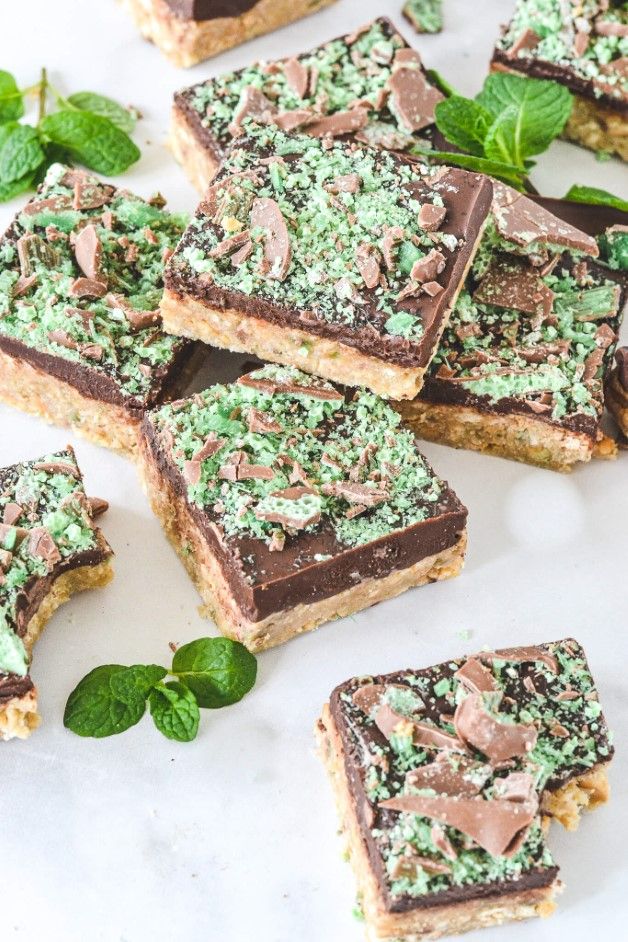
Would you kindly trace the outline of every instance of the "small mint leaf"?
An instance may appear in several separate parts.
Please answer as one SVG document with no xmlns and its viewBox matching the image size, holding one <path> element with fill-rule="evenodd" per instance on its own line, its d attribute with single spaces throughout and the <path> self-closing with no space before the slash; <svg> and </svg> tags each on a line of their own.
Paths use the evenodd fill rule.
<svg viewBox="0 0 628 942">
<path fill-rule="evenodd" d="M 89 91 L 84 91 L 71 94 L 67 100 L 70 104 L 82 111 L 90 112 L 108 119 L 122 131 L 129 135 L 133 130 L 136 123 L 136 117 L 131 111 L 108 97 Z"/>
<path fill-rule="evenodd" d="M 453 152 L 436 151 L 419 148 L 415 146 L 412 150 L 414 154 L 449 165 L 458 166 L 468 170 L 478 172 L 496 177 L 519 189 L 523 189 L 523 173 L 521 168 L 504 163 L 500 161 L 490 160 L 481 157 Z"/>
<path fill-rule="evenodd" d="M 79 736 L 100 738 L 121 733 L 138 723 L 145 711 L 145 702 L 141 698 L 127 704 L 116 698 L 111 690 L 111 678 L 119 672 L 127 670 L 123 665 L 104 665 L 96 668 L 83 678 L 69 696 L 64 713 L 64 726 Z"/>
<path fill-rule="evenodd" d="M 24 110 L 23 97 L 12 74 L 4 70 L 0 70 L 0 123 L 20 119 L 24 114 Z"/>
<path fill-rule="evenodd" d="M 171 672 L 177 676 L 195 695 L 199 705 L 204 708 L 220 708 L 237 702 L 252 688 L 256 680 L 257 664 L 255 657 L 240 643 L 226 638 L 201 638 L 179 648 L 174 655 Z"/>
<path fill-rule="evenodd" d="M 167 675 L 167 670 L 157 665 L 134 665 L 112 675 L 111 680 L 111 689 L 114 696 L 125 703 L 133 703 L 138 699 L 145 700 L 151 689 Z"/>
<path fill-rule="evenodd" d="M 570 201 L 587 204 L 608 206 L 620 210 L 624 212 L 628 212 L 628 201 L 625 200 L 603 189 L 584 185 L 574 184 L 570 188 L 564 198 Z"/>
<path fill-rule="evenodd" d="M 437 127 L 447 140 L 464 151 L 480 157 L 484 155 L 484 142 L 488 130 L 493 120 L 491 114 L 475 101 L 454 95 L 436 104 L 435 115 Z"/>
<path fill-rule="evenodd" d="M 3 132 L 0 144 L 0 184 L 11 184 L 34 172 L 45 161 L 45 154 L 42 148 L 37 130 L 29 125 L 22 125 L 14 123 L 2 127 Z"/>
<path fill-rule="evenodd" d="M 140 157 L 140 151 L 129 137 L 107 118 L 87 112 L 81 111 L 60 110 L 45 117 L 40 124 L 40 129 L 47 139 L 63 148 L 75 159 L 94 171 L 109 175 L 115 175 L 123 172 Z"/>
<path fill-rule="evenodd" d="M 0 183 L 0 202 L 6 202 L 27 191 L 33 188 L 35 184 L 35 175 L 28 174 L 23 177 L 10 183 Z"/>
<path fill-rule="evenodd" d="M 149 695 L 149 702 L 150 712 L 156 727 L 167 738 L 181 742 L 188 742 L 193 740 L 197 734 L 200 717 L 199 707 L 193 692 L 183 684 L 172 680 L 166 684 L 159 684 L 152 689 Z"/>
<path fill-rule="evenodd" d="M 484 143 L 484 154 L 487 159 L 501 162 L 525 168 L 523 156 L 519 148 L 519 124 L 521 116 L 521 111 L 514 104 L 504 109 L 501 115 L 494 120 L 488 129 Z"/>
</svg>

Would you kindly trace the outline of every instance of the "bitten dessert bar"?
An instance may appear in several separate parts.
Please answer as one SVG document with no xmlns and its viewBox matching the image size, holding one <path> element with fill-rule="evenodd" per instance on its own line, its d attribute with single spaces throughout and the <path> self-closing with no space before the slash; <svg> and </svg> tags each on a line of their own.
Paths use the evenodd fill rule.
<svg viewBox="0 0 628 942">
<path fill-rule="evenodd" d="M 220 385 L 147 414 L 143 427 L 141 468 L 152 507 L 203 598 L 207 611 L 222 633 L 256 651 L 276 645 L 332 619 L 346 616 L 415 586 L 457 575 L 462 567 L 466 543 L 466 509 L 425 462 L 411 433 L 384 401 L 365 391 L 346 396 L 328 383 L 294 369 L 270 365 L 244 375 L 231 385 Z"/>
<path fill-rule="evenodd" d="M 433 126 L 435 105 L 445 97 L 428 79 L 418 53 L 410 47 L 387 18 L 379 18 L 350 34 L 331 41 L 299 56 L 273 62 L 259 62 L 241 70 L 210 79 L 176 93 L 172 118 L 171 145 L 174 154 L 195 186 L 203 192 L 215 174 L 230 143 L 242 133 L 242 126 L 247 118 L 277 126 L 281 129 L 310 135 L 347 138 L 396 151 L 408 150 Z"/>
<path fill-rule="evenodd" d="M 490 225 L 417 399 L 400 405 L 400 411 L 421 437 L 458 447 L 473 449 L 561 471 L 569 471 L 576 463 L 616 455 L 616 444 L 602 433 L 600 424 L 604 406 L 604 381 L 610 370 L 625 298 L 625 282 L 614 268 L 594 262 L 599 250 L 595 240 L 503 184 L 495 184 L 494 222 Z"/>
<path fill-rule="evenodd" d="M 32 648 L 43 628 L 56 609 L 75 592 L 106 585 L 113 577 L 111 562 L 112 552 L 93 518 L 108 508 L 105 501 L 86 497 L 80 472 L 72 448 L 35 460 L 0 469 L 0 739 L 26 738 L 39 723 L 36 689 L 30 676 L 30 664 Z"/>
<path fill-rule="evenodd" d="M 609 374 L 606 389 L 606 402 L 609 410 L 613 415 L 624 437 L 628 440 L 628 347 L 623 347 L 616 351 L 616 366 Z"/>
<path fill-rule="evenodd" d="M 189 342 L 163 334 L 159 325 L 163 267 L 185 227 L 184 217 L 164 211 L 161 196 L 147 202 L 124 190 L 118 190 L 77 169 L 53 165 L 37 195 L 19 212 L 0 242 L 0 400 L 62 426 L 67 426 L 98 444 L 128 452 L 134 451 L 143 410 L 161 401 L 179 377 L 193 350 Z"/>
<path fill-rule="evenodd" d="M 144 36 L 155 43 L 162 52 L 178 67 L 188 67 L 256 37 L 274 30 L 316 12 L 331 4 L 335 0 L 121 0 L 123 7 L 129 12 Z"/>
<path fill-rule="evenodd" d="M 628 10 L 623 3 L 608 4 L 608 0 L 584 0 L 578 3 L 559 0 L 518 0 L 514 15 L 495 48 L 491 65 L 494 70 L 514 71 L 538 78 L 553 79 L 569 88 L 575 96 L 573 110 L 564 132 L 564 136 L 593 150 L 611 152 L 628 161 Z"/>
<path fill-rule="evenodd" d="M 235 142 L 167 267 L 161 308 L 165 330 L 218 347 L 252 353 L 264 360 L 288 364 L 348 385 L 360 385 L 395 399 L 416 396 L 490 213 L 492 187 L 488 178 L 456 169 L 431 169 L 384 151 L 358 145 L 283 134 L 277 127 L 250 126 L 248 135 Z"/>
<path fill-rule="evenodd" d="M 406 670 L 382 676 L 353 678 L 335 689 L 316 728 L 322 755 L 329 772 L 358 885 L 369 941 L 414 942 L 551 913 L 561 886 L 556 865 L 544 839 L 549 821 L 554 817 L 570 830 L 576 828 L 581 812 L 608 799 L 607 766 L 614 752 L 583 649 L 572 639 L 536 646 L 487 651 L 422 670 Z"/>
</svg>

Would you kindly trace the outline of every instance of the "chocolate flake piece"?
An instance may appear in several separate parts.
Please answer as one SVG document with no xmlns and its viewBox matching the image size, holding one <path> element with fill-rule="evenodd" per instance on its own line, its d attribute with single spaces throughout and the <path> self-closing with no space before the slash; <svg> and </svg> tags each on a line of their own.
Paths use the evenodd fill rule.
<svg viewBox="0 0 628 942">
<path fill-rule="evenodd" d="M 555 294 L 544 282 L 541 277 L 533 267 L 523 262 L 512 259 L 497 258 L 492 260 L 473 296 L 474 301 L 502 308 L 512 309 L 531 314 L 542 312 L 545 317 L 551 313 Z"/>
<path fill-rule="evenodd" d="M 284 218 L 276 201 L 270 198 L 256 198 L 253 202 L 251 213 L 251 228 L 263 228 L 265 233 L 264 244 L 264 256 L 270 267 L 267 277 L 283 281 L 286 277 L 290 268 L 291 256 L 291 245 L 290 238 Z"/>
<path fill-rule="evenodd" d="M 354 108 L 347 111 L 341 111 L 319 118 L 305 127 L 305 131 L 309 136 L 320 137 L 329 136 L 333 137 L 355 133 L 365 127 L 368 121 L 368 111 L 364 108 Z"/>
<path fill-rule="evenodd" d="M 277 112 L 276 106 L 265 96 L 261 90 L 253 86 L 247 86 L 243 90 L 239 104 L 233 116 L 233 120 L 229 126 L 229 130 L 232 136 L 239 136 L 242 126 L 246 118 L 252 118 L 263 123 L 268 123 Z"/>
<path fill-rule="evenodd" d="M 410 771 L 406 775 L 406 786 L 416 789 L 431 789 L 439 794 L 464 798 L 470 798 L 480 793 L 483 783 L 491 776 L 491 770 L 489 766 L 484 766 L 467 756 L 448 752 L 438 753 L 434 761 Z"/>
<path fill-rule="evenodd" d="M 343 498 L 350 503 L 355 503 L 362 504 L 368 507 L 374 507 L 386 501 L 390 497 L 387 488 L 374 486 L 374 487 L 349 481 L 339 481 L 323 484 L 322 491 L 325 495 Z"/>
<path fill-rule="evenodd" d="M 11 501 L 4 505 L 2 522 L 10 526 L 15 525 L 24 512 L 23 506 Z"/>
<path fill-rule="evenodd" d="M 423 284 L 434 281 L 444 270 L 446 263 L 446 259 L 442 252 L 436 249 L 431 249 L 425 256 L 414 263 L 411 270 L 410 277 L 413 281 Z"/>
<path fill-rule="evenodd" d="M 283 62 L 283 69 L 286 80 L 288 84 L 298 97 L 304 99 L 308 90 L 309 78 L 308 69 L 297 59 L 294 57 Z"/>
<path fill-rule="evenodd" d="M 260 434 L 281 433 L 283 430 L 282 426 L 268 414 L 257 409 L 251 408 L 248 415 L 248 427 L 250 432 Z"/>
<path fill-rule="evenodd" d="M 272 380 L 255 376 L 254 374 L 246 374 L 238 378 L 237 383 L 266 392 L 271 395 L 280 394 L 306 395 L 318 399 L 329 401 L 338 401 L 344 398 L 342 394 L 330 385 L 313 377 L 311 384 L 303 385 L 297 382 L 282 381 L 277 379 Z"/>
<path fill-rule="evenodd" d="M 434 122 L 434 107 L 445 97 L 438 89 L 429 84 L 421 68 L 415 64 L 416 60 L 411 61 L 406 65 L 407 57 L 400 57 L 398 51 L 395 58 L 396 67 L 388 80 L 388 86 L 391 93 L 393 109 L 406 129 L 411 132 L 418 131 Z"/>
<path fill-rule="evenodd" d="M 22 278 L 27 279 L 34 274 L 35 267 L 38 263 L 48 269 L 54 269 L 59 263 L 59 256 L 55 249 L 36 234 L 21 235 L 16 244 Z"/>
<path fill-rule="evenodd" d="M 289 530 L 300 530 L 316 524 L 320 521 L 320 505 L 315 501 L 311 505 L 307 505 L 304 512 L 297 502 L 306 497 L 317 497 L 316 491 L 309 487 L 291 487 L 272 493 L 268 499 L 256 507 L 255 514 L 257 519 L 279 524 Z"/>
<path fill-rule="evenodd" d="M 492 673 L 486 668 L 481 663 L 477 658 L 471 657 L 465 661 L 462 667 L 458 669 L 454 676 L 469 690 L 476 693 L 491 692 L 499 689 L 494 677 Z"/>
<path fill-rule="evenodd" d="M 495 765 L 512 758 L 526 756 L 535 746 L 537 739 L 537 731 L 534 726 L 509 722 L 501 722 L 491 716 L 487 710 L 482 693 L 470 693 L 457 707 L 454 716 L 454 724 L 457 734 L 463 741 L 479 750 Z"/>
<path fill-rule="evenodd" d="M 97 497 L 90 497 L 87 499 L 90 515 L 93 518 L 100 516 L 108 510 L 109 504 L 107 500 Z"/>
<path fill-rule="evenodd" d="M 49 474 L 63 474 L 78 479 L 81 477 L 75 465 L 62 461 L 45 461 L 43 462 L 35 462 L 32 468 L 36 471 L 43 471 Z"/>
<path fill-rule="evenodd" d="M 380 263 L 381 256 L 376 247 L 368 243 L 362 243 L 358 248 L 356 252 L 356 265 L 361 276 L 367 288 L 372 289 L 376 288 L 379 284 L 381 274 Z"/>
<path fill-rule="evenodd" d="M 541 39 L 536 32 L 530 28 L 525 28 L 505 54 L 510 58 L 516 58 L 521 51 L 533 51 L 538 45 Z"/>
<path fill-rule="evenodd" d="M 336 177 L 326 188 L 330 192 L 335 194 L 344 193 L 349 193 L 353 194 L 359 191 L 362 181 L 361 177 L 356 173 L 351 173 Z"/>
<path fill-rule="evenodd" d="M 447 212 L 445 207 L 426 202 L 421 205 L 418 216 L 419 225 L 427 232 L 437 231 L 441 226 L 445 219 Z"/>
<path fill-rule="evenodd" d="M 84 277 L 79 277 L 74 280 L 70 288 L 70 293 L 73 297 L 84 298 L 82 297 L 97 298 L 102 298 L 107 292 L 107 285 L 105 281 Z"/>
<path fill-rule="evenodd" d="M 480 660 L 489 662 L 503 660 L 503 661 L 543 663 L 552 673 L 557 674 L 559 669 L 557 659 L 553 656 L 539 647 L 525 647 L 501 649 L 494 651 L 482 651 L 475 655 Z"/>
<path fill-rule="evenodd" d="M 523 247 L 528 247 L 536 243 L 543 245 L 558 245 L 576 250 L 593 257 L 599 256 L 599 249 L 595 239 L 565 222 L 514 189 L 498 181 L 493 181 L 493 211 L 495 223 L 500 234 L 507 240 Z"/>
<path fill-rule="evenodd" d="M 28 549 L 31 554 L 40 558 L 45 562 L 49 570 L 57 563 L 61 560 L 61 555 L 51 535 L 47 529 L 43 527 L 36 527 L 29 531 Z"/>
<path fill-rule="evenodd" d="M 74 252 L 77 264 L 87 278 L 97 281 L 101 280 L 100 278 L 102 258 L 102 246 L 95 227 L 93 224 L 87 224 L 79 233 L 76 238 L 74 245 Z"/>
</svg>

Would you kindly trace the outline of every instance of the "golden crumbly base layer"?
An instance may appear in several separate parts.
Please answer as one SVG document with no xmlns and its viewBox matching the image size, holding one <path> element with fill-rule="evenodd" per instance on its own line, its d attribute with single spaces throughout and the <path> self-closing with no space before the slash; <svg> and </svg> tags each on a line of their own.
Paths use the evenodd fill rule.
<svg viewBox="0 0 628 942">
<path fill-rule="evenodd" d="M 140 468 L 144 485 L 152 507 L 172 545 L 182 561 L 204 602 L 201 613 L 213 619 L 221 633 L 244 644 L 255 652 L 275 646 L 331 620 L 348 616 L 379 602 L 395 596 L 413 587 L 457 576 L 462 569 L 466 548 L 466 530 L 453 547 L 379 579 L 368 579 L 331 597 L 309 604 L 302 604 L 274 613 L 259 621 L 249 620 L 239 609 L 218 562 L 190 514 L 186 502 L 160 474 L 146 444 L 140 445 Z"/>
<path fill-rule="evenodd" d="M 114 575 L 111 558 L 107 558 L 102 562 L 94 566 L 85 566 L 61 574 L 54 582 L 50 590 L 41 602 L 37 612 L 30 621 L 23 641 L 30 655 L 33 646 L 48 621 L 59 606 L 67 601 L 75 593 L 89 589 L 104 587 L 112 580 Z M 40 723 L 40 717 L 37 711 L 37 695 L 35 690 L 31 690 L 24 697 L 16 697 L 0 705 L 0 739 L 6 741 L 13 738 L 26 739 Z"/>
<path fill-rule="evenodd" d="M 191 297 L 182 297 L 170 290 L 165 289 L 161 304 L 164 329 L 169 333 L 202 341 L 212 346 L 237 352 L 251 353 L 262 360 L 294 366 L 306 372 L 346 385 L 363 386 L 382 396 L 398 399 L 414 398 L 422 386 L 425 367 L 410 368 L 396 366 L 358 351 L 338 341 L 327 339 L 292 326 L 279 326 L 236 310 L 213 308 Z"/>
<path fill-rule="evenodd" d="M 558 879 L 548 886 L 485 899 L 453 904 L 436 905 L 426 909 L 394 914 L 387 910 L 372 868 L 348 784 L 345 768 L 342 741 L 328 706 L 326 704 L 316 729 L 319 750 L 330 777 L 336 800 L 342 833 L 346 841 L 349 858 L 356 876 L 367 928 L 367 938 L 372 942 L 416 942 L 434 939 L 538 916 L 549 916 L 555 909 L 554 897 L 562 888 Z"/>
<path fill-rule="evenodd" d="M 223 17 L 199 22 L 177 18 L 164 0 L 121 0 L 122 5 L 130 14 L 145 37 L 154 42 L 177 67 L 189 67 L 260 35 L 268 33 L 317 11 L 331 4 L 335 0 L 259 0 L 252 9 L 234 17 Z"/>
<path fill-rule="evenodd" d="M 189 123 L 183 111 L 175 105 L 172 110 L 169 140 L 169 145 L 173 155 L 180 164 L 191 183 L 200 193 L 204 193 L 219 168 L 220 163 L 208 149 L 201 144 L 195 131 Z"/>
<path fill-rule="evenodd" d="M 567 830 L 572 831 L 577 830 L 582 814 L 585 810 L 591 811 L 609 800 L 610 792 L 606 765 L 598 765 L 586 773 L 574 779 L 553 793 L 546 792 L 543 798 L 542 811 L 546 814 L 559 821 Z"/>
<path fill-rule="evenodd" d="M 614 371 L 606 387 L 606 404 L 609 410 L 615 419 L 624 436 L 628 437 L 628 393 L 623 388 L 615 372 Z"/>
<path fill-rule="evenodd" d="M 79 435 L 98 445 L 105 446 L 133 457 L 136 451 L 139 422 L 121 407 L 86 397 L 71 385 L 51 375 L 24 361 L 0 351 L 0 401 L 15 408 L 40 417 L 51 424 L 71 429 Z"/>
<path fill-rule="evenodd" d="M 577 463 L 590 461 L 592 457 L 615 458 L 618 450 L 614 442 L 601 434 L 597 444 L 585 435 L 551 426 L 530 416 L 516 415 L 492 415 L 466 406 L 435 404 L 417 399 L 395 405 L 397 409 L 419 437 L 442 444 L 506 458 L 561 472 L 570 472 Z"/>
</svg>

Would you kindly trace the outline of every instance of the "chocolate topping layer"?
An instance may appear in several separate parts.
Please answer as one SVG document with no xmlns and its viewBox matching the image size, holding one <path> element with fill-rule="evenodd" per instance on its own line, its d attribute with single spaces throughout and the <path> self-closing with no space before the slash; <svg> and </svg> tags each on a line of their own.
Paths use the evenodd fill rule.
<svg viewBox="0 0 628 942">
<path fill-rule="evenodd" d="M 181 19 L 199 21 L 204 21 L 222 18 L 231 18 L 240 16 L 254 7 L 259 0 L 165 0 L 173 13 Z"/>
</svg>

